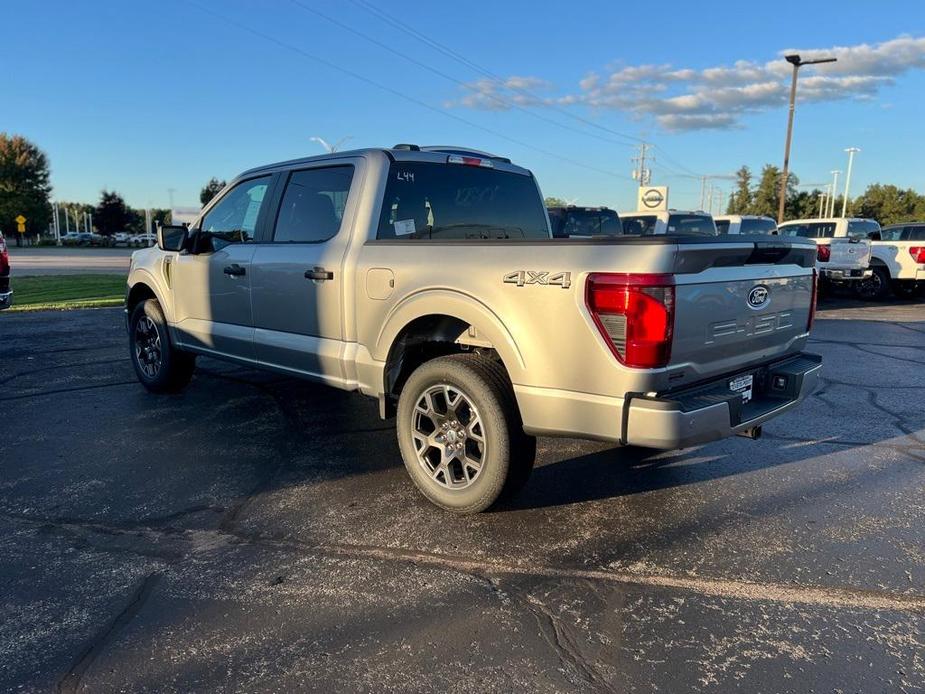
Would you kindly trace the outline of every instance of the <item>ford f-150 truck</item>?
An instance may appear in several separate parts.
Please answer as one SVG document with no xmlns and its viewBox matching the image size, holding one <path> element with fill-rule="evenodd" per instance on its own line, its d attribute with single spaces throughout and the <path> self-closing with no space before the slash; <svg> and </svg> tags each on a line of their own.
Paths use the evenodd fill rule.
<svg viewBox="0 0 925 694">
<path fill-rule="evenodd" d="M 791 220 L 778 226 L 778 235 L 785 237 L 811 238 L 817 245 L 817 267 L 825 283 L 848 285 L 859 291 L 861 283 L 872 277 L 872 245 L 867 236 L 874 231 L 879 231 L 879 225 L 871 220 L 839 218 Z"/>
<path fill-rule="evenodd" d="M 403 146 L 331 154 L 259 167 L 239 175 L 188 227 L 160 227 L 157 246 L 134 252 L 127 287 L 126 310 L 130 354 L 138 379 L 151 392 L 177 391 L 191 381 L 196 355 L 207 355 L 308 379 L 377 398 L 382 417 L 395 417 L 400 451 L 410 477 L 428 499 L 447 510 L 479 512 L 525 483 L 534 463 L 537 434 L 582 437 L 670 450 L 737 434 L 757 437 L 764 422 L 796 406 L 815 386 L 822 358 L 803 352 L 814 317 L 816 245 L 801 239 L 672 235 L 554 239 L 534 175 L 504 158 L 463 148 Z"/>
<path fill-rule="evenodd" d="M 859 292 L 869 298 L 876 299 L 885 298 L 891 289 L 898 297 L 909 298 L 925 288 L 925 223 L 904 223 L 889 225 L 883 228 L 879 235 L 872 230 L 872 268 L 874 275 L 859 287 Z"/>
</svg>

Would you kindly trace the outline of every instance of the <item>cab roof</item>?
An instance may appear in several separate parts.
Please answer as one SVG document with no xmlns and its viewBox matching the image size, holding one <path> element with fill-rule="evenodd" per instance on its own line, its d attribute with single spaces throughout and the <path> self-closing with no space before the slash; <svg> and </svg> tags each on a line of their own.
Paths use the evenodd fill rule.
<svg viewBox="0 0 925 694">
<path fill-rule="evenodd" d="M 241 173 L 236 179 L 258 173 L 296 168 L 300 166 L 352 158 L 376 156 L 384 154 L 390 161 L 419 161 L 437 163 L 446 163 L 449 156 L 453 155 L 476 158 L 491 161 L 492 167 L 504 171 L 532 175 L 528 169 L 514 165 L 508 158 L 471 148 L 449 145 L 422 146 L 411 144 L 397 144 L 388 148 L 368 148 L 340 151 L 282 161 L 252 168 Z"/>
</svg>

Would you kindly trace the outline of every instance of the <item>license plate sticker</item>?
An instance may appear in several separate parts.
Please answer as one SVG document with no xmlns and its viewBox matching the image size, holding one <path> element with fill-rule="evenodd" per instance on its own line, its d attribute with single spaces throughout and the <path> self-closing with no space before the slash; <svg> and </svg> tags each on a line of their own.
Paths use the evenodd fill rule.
<svg viewBox="0 0 925 694">
<path fill-rule="evenodd" d="M 740 376 L 729 381 L 729 390 L 740 394 L 744 403 L 748 403 L 752 399 L 753 389 L 753 375 L 749 374 L 750 375 Z"/>
</svg>

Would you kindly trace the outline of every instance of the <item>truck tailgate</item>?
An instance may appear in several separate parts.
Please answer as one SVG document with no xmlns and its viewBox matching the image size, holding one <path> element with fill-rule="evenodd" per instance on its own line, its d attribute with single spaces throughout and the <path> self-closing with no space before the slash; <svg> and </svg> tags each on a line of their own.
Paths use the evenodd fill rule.
<svg viewBox="0 0 925 694">
<path fill-rule="evenodd" d="M 855 239 L 840 238 L 829 241 L 830 255 L 828 262 L 818 264 L 820 269 L 833 270 L 866 270 L 870 263 L 871 253 L 871 242 L 864 239 Z"/>
<path fill-rule="evenodd" d="M 675 294 L 676 310 L 669 379 L 674 386 L 731 372 L 747 366 L 779 357 L 793 351 L 794 343 L 806 336 L 813 298 L 816 246 L 812 242 L 767 241 L 740 245 L 721 244 L 695 247 L 679 246 Z"/>
</svg>

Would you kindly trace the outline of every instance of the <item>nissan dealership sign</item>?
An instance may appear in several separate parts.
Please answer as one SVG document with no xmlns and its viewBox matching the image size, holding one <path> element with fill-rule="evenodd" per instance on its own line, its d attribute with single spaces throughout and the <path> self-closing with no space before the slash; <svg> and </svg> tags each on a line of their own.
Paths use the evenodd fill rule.
<svg viewBox="0 0 925 694">
<path fill-rule="evenodd" d="M 663 186 L 647 186 L 639 188 L 638 193 L 637 210 L 644 211 L 659 211 L 668 209 L 668 188 Z"/>
</svg>

